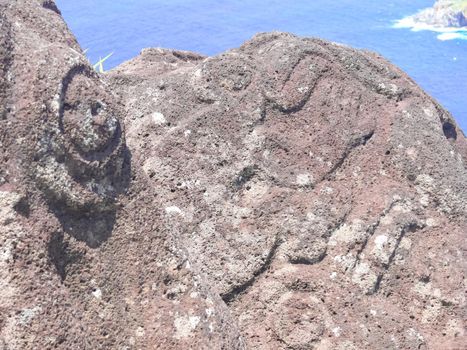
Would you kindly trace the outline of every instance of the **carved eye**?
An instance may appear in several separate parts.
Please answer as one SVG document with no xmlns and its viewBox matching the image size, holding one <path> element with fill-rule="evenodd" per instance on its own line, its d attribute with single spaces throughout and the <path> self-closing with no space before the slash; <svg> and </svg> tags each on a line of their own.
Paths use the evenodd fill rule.
<svg viewBox="0 0 467 350">
<path fill-rule="evenodd" d="M 99 101 L 95 101 L 91 103 L 91 114 L 94 118 L 95 117 L 99 114 L 102 109 L 102 105 Z"/>
</svg>

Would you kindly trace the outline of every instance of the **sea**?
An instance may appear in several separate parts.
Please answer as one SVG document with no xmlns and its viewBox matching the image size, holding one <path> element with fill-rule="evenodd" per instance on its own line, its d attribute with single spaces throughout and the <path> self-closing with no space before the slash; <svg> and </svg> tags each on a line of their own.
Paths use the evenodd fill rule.
<svg viewBox="0 0 467 350">
<path fill-rule="evenodd" d="M 285 31 L 308 37 L 318 37 L 378 52 L 403 69 L 420 85 L 450 111 L 462 129 L 467 132 L 467 31 L 443 29 L 439 30 L 413 23 L 410 16 L 425 8 L 432 6 L 435 0 L 227 0 L 56 0 L 57 5 L 92 63 L 112 54 L 103 64 L 105 69 L 109 70 L 121 63 L 139 54 L 142 49 L 148 47 L 160 47 L 194 51 L 207 55 L 215 55 L 231 48 L 237 47 L 257 33 L 271 31 Z"/>
</svg>

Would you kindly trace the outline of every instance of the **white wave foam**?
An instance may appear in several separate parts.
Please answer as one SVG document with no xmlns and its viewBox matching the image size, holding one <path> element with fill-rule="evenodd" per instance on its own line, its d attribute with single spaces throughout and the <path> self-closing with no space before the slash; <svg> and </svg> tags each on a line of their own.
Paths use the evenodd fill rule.
<svg viewBox="0 0 467 350">
<path fill-rule="evenodd" d="M 467 32 L 461 33 L 463 32 L 450 32 L 446 33 L 443 33 L 438 35 L 437 38 L 442 41 L 453 40 L 458 39 L 463 40 L 467 40 Z"/>
<path fill-rule="evenodd" d="M 467 28 L 439 27 L 416 21 L 413 16 L 409 16 L 402 19 L 394 22 L 393 28 L 405 28 L 409 29 L 414 32 L 423 31 L 430 31 L 440 33 L 437 37 L 438 39 L 443 41 L 450 40 L 460 39 L 461 40 L 467 40 Z"/>
</svg>

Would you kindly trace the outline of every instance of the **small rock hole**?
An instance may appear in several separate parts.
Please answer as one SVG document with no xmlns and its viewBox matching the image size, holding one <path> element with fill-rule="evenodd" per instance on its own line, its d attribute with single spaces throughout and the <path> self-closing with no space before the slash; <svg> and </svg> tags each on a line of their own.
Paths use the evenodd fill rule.
<svg viewBox="0 0 467 350">
<path fill-rule="evenodd" d="M 446 138 L 456 140 L 457 138 L 457 132 L 455 126 L 450 122 L 447 121 L 443 123 L 443 132 Z"/>
<path fill-rule="evenodd" d="M 102 108 L 102 104 L 99 102 L 93 102 L 91 105 L 91 115 L 94 117 L 96 117 L 100 112 Z"/>
</svg>

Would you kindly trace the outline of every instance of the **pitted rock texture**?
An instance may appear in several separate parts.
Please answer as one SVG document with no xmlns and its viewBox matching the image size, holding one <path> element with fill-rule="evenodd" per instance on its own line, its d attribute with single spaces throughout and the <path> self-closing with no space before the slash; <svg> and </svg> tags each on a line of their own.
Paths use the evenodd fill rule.
<svg viewBox="0 0 467 350">
<path fill-rule="evenodd" d="M 144 173 L 132 166 L 131 154 L 126 145 L 121 115 L 124 109 L 112 91 L 92 69 L 51 1 L 0 1 L 2 57 L 1 86 L 7 88 L 0 98 L 9 102 L 4 116 L 0 120 L 1 139 L 0 228 L 0 349 L 120 349 L 139 348 L 206 349 L 211 348 L 240 349 L 244 346 L 234 319 L 223 301 L 190 265 L 186 250 L 165 220 L 157 190 L 147 185 Z"/>
<path fill-rule="evenodd" d="M 107 80 L 126 106 L 125 125 L 128 145 L 132 152 L 134 166 L 143 168 L 148 181 L 165 201 L 165 208 L 192 260 L 235 315 L 248 347 L 255 349 L 417 348 L 460 347 L 465 343 L 463 327 L 465 299 L 464 291 L 466 214 L 466 141 L 450 115 L 420 89 L 403 73 L 378 55 L 315 39 L 304 39 L 281 33 L 259 34 L 241 47 L 216 57 L 201 57 L 191 53 L 160 49 L 147 49 L 138 57 L 109 72 Z"/>
<path fill-rule="evenodd" d="M 93 72 L 53 1 L 0 0 L 1 149 L 0 196 L 0 349 L 462 349 L 466 347 L 465 260 L 467 221 L 467 141 L 451 116 L 401 71 L 376 54 L 320 40 L 300 38 L 286 33 L 259 34 L 239 48 L 213 58 L 182 51 L 146 48 L 138 57 L 101 76 Z"/>
</svg>

